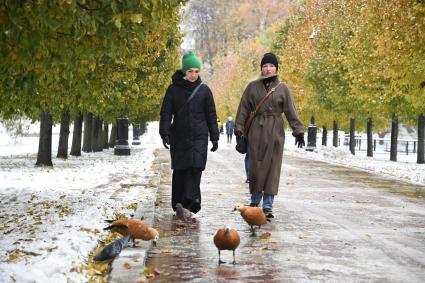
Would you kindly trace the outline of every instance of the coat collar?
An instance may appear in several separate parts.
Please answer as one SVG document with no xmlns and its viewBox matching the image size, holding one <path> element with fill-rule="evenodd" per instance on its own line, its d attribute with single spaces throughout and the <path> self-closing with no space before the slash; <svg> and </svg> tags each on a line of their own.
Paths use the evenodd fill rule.
<svg viewBox="0 0 425 283">
<path fill-rule="evenodd" d="M 254 81 L 257 93 L 258 93 L 262 96 L 266 95 L 267 93 L 265 86 L 264 88 L 263 80 L 267 78 L 263 76 L 260 76 L 259 78 Z M 271 87 L 276 87 L 280 82 L 278 75 L 277 74 L 276 79 L 272 84 Z"/>
<path fill-rule="evenodd" d="M 185 74 L 180 70 L 178 70 L 173 74 L 172 79 L 174 85 L 179 86 L 186 89 L 191 91 L 196 88 L 197 84 L 198 86 L 202 81 L 200 77 L 199 77 L 197 81 L 193 82 L 187 81 L 189 80 L 184 79 Z"/>
</svg>

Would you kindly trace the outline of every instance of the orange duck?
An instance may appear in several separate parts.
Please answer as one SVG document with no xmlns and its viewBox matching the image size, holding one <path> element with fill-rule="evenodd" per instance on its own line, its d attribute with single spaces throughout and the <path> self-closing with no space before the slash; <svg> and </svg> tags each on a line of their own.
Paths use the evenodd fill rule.
<svg viewBox="0 0 425 283">
<path fill-rule="evenodd" d="M 254 226 L 258 226 L 260 229 L 262 224 L 263 225 L 267 222 L 266 217 L 261 207 L 250 207 L 239 203 L 234 206 L 234 211 L 239 211 L 244 220 L 248 223 L 251 227 L 252 236 L 255 236 L 255 231 Z"/>
<path fill-rule="evenodd" d="M 233 252 L 233 263 L 234 265 L 236 263 L 235 258 L 235 251 L 238 246 L 239 246 L 240 242 L 240 237 L 238 233 L 235 229 L 231 229 L 227 226 L 225 226 L 225 227 L 218 230 L 214 237 L 214 243 L 217 248 L 218 248 L 219 258 L 219 265 L 226 262 L 222 261 L 221 262 L 220 254 L 221 250 L 232 250 Z"/>
<path fill-rule="evenodd" d="M 139 239 L 147 241 L 153 240 L 153 245 L 156 246 L 157 241 L 159 238 L 159 232 L 155 229 L 150 227 L 141 220 L 135 219 L 124 219 L 122 220 L 116 220 L 112 222 L 110 226 L 103 229 L 106 230 L 111 230 L 112 232 L 116 232 L 124 236 L 130 235 L 133 242 L 133 246 L 135 246 L 135 239 Z"/>
</svg>

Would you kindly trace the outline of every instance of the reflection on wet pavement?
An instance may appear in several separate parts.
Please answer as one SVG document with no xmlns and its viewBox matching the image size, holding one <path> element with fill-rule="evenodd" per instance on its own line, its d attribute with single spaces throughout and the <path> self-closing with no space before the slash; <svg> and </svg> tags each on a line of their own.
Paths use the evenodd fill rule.
<svg viewBox="0 0 425 283">
<path fill-rule="evenodd" d="M 159 192 L 162 204 L 157 210 L 157 218 L 156 225 L 160 232 L 160 240 L 156 248 L 149 252 L 146 267 L 155 268 L 161 271 L 161 275 L 155 278 L 154 282 L 222 282 L 243 280 L 243 282 L 257 282 L 261 277 L 261 281 L 268 278 L 268 282 L 273 282 L 273 276 L 267 274 L 274 273 L 263 262 L 264 256 L 278 249 L 276 243 L 270 243 L 266 245 L 257 237 L 249 237 L 249 227 L 244 225 L 238 230 L 241 234 L 241 244 L 236 253 L 236 265 L 231 264 L 232 260 L 232 251 L 222 251 L 222 258 L 227 264 L 218 265 L 218 252 L 213 243 L 213 236 L 218 228 L 223 226 L 219 223 L 224 223 L 222 217 L 201 215 L 194 223 L 185 224 L 175 218 L 171 209 L 168 205 L 170 199 L 169 192 L 163 191 Z M 239 213 L 231 213 L 230 209 L 220 211 L 227 213 L 229 218 L 239 217 Z M 242 257 L 241 253 L 247 253 L 248 257 Z M 209 208 L 204 207 L 203 210 L 213 211 Z M 230 208 L 234 204 L 229 202 Z"/>
<path fill-rule="evenodd" d="M 161 232 L 157 247 L 150 250 L 146 264 L 148 268 L 155 268 L 162 273 L 151 282 L 278 282 L 321 281 L 354 282 L 358 281 L 391 282 L 418 282 L 424 279 L 425 261 L 425 220 L 424 187 L 412 185 L 384 178 L 365 172 L 314 161 L 285 156 L 279 194 L 275 200 L 274 210 L 276 217 L 272 222 L 262 226 L 256 237 L 250 237 L 249 227 L 242 219 L 239 213 L 231 212 L 235 202 L 248 203 L 248 186 L 244 184 L 243 155 L 224 150 L 218 155 L 209 155 L 209 164 L 201 179 L 203 206 L 197 217 L 196 222 L 185 225 L 173 218 L 173 212 L 170 205 L 170 183 L 166 184 L 158 192 L 159 205 L 156 210 L 156 227 Z M 241 242 L 236 252 L 236 265 L 232 265 L 232 251 L 222 251 L 221 257 L 227 264 L 218 265 L 218 252 L 213 243 L 213 235 L 226 224 L 239 231 Z M 259 237 L 266 231 L 272 235 L 267 240 Z"/>
</svg>

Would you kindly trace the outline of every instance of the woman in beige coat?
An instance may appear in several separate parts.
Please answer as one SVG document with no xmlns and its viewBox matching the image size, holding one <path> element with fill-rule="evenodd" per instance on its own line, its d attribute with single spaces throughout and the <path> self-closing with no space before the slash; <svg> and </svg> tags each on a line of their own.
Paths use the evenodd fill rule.
<svg viewBox="0 0 425 283">
<path fill-rule="evenodd" d="M 248 141 L 248 150 L 250 157 L 249 165 L 250 169 L 249 184 L 251 196 L 251 206 L 258 206 L 262 199 L 263 201 L 262 206 L 263 210 L 268 218 L 273 218 L 272 208 L 274 197 L 278 192 L 284 143 L 285 141 L 284 122 L 281 114 L 284 113 L 293 131 L 293 136 L 296 137 L 296 144 L 299 148 L 305 145 L 304 136 L 304 128 L 299 118 L 295 107 L 293 98 L 287 86 L 279 81 L 277 74 L 278 66 L 278 62 L 276 56 L 272 53 L 266 53 L 261 62 L 261 72 L 262 76 L 258 79 L 249 83 L 244 92 L 237 111 L 236 121 L 236 130 L 235 134 L 239 137 L 246 136 Z M 272 88 L 276 89 L 267 99 L 259 110 L 248 132 L 245 131 L 244 124 L 251 111 L 253 111 L 260 101 L 268 92 Z"/>
</svg>

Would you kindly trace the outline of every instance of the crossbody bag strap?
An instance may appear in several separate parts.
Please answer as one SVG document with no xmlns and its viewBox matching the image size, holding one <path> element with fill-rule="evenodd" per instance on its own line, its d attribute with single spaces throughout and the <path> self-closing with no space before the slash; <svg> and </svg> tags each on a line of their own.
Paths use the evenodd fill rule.
<svg viewBox="0 0 425 283">
<path fill-rule="evenodd" d="M 245 122 L 244 126 L 245 134 L 246 136 L 248 132 L 251 126 L 251 125 L 257 114 L 257 112 L 261 107 L 267 99 L 267 98 L 271 96 L 271 95 L 280 84 L 280 83 L 275 87 L 274 87 L 271 89 L 269 91 L 260 101 L 255 110 L 250 112 L 249 116 Z"/>
<path fill-rule="evenodd" d="M 177 113 L 178 116 L 186 106 L 193 98 L 199 89 L 203 84 L 203 82 L 201 82 L 193 91 L 186 102 L 184 104 L 179 110 Z"/>
<path fill-rule="evenodd" d="M 280 82 L 278 85 L 270 89 L 268 93 L 261 99 L 254 112 L 255 112 L 255 115 L 264 103 L 271 95 L 280 84 Z"/>
</svg>

